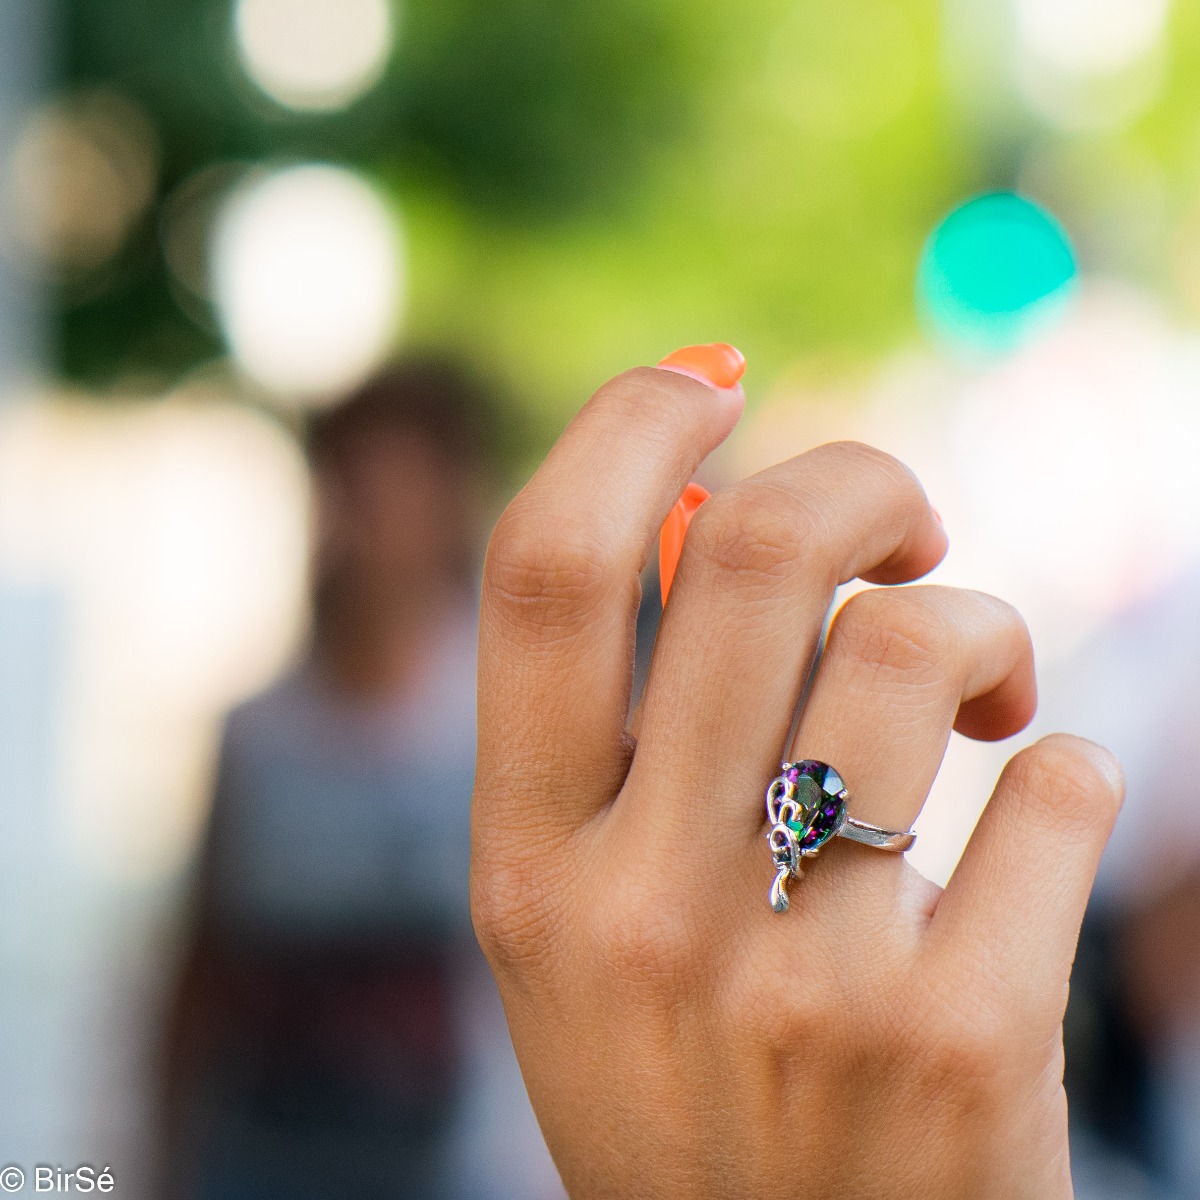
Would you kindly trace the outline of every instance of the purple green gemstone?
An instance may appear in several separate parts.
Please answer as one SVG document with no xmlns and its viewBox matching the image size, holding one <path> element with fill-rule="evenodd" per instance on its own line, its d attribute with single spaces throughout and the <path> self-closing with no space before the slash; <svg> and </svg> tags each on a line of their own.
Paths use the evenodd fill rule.
<svg viewBox="0 0 1200 1200">
<path fill-rule="evenodd" d="M 818 849 L 834 836 L 842 820 L 845 804 L 845 786 L 837 772 L 827 764 L 814 760 L 807 760 L 786 766 L 784 777 L 795 786 L 795 798 L 801 809 L 801 818 L 788 824 L 796 834 L 802 850 L 812 851 Z"/>
</svg>

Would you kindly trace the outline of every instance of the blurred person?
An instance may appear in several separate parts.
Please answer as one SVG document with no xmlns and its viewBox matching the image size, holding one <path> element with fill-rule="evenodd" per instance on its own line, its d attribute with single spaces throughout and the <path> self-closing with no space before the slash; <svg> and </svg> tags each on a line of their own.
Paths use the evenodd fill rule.
<svg viewBox="0 0 1200 1200">
<path fill-rule="evenodd" d="M 493 445 L 490 398 L 474 378 L 450 361 L 415 359 L 399 364 L 308 424 L 306 446 L 314 481 L 316 533 L 311 646 L 293 673 L 231 713 L 225 725 L 210 824 L 201 866 L 195 937 L 178 989 L 168 1067 L 168 1195 L 199 1200 L 231 1200 L 532 1198 L 560 1193 L 526 1101 L 493 987 L 470 931 L 467 896 L 468 818 L 474 747 L 477 508 Z"/>
</svg>

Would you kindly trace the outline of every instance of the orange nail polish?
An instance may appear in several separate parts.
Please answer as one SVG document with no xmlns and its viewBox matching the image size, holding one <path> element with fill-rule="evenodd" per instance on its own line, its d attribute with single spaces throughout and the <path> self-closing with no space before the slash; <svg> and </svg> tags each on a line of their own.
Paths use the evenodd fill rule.
<svg viewBox="0 0 1200 1200">
<path fill-rule="evenodd" d="M 658 363 L 660 368 L 673 369 L 701 377 L 715 387 L 722 388 L 733 387 L 742 377 L 745 367 L 745 360 L 741 352 L 731 345 L 722 342 L 684 347 L 673 352 Z"/>
<path fill-rule="evenodd" d="M 660 535 L 659 560 L 661 600 L 665 606 L 682 550 L 687 529 L 694 514 L 703 502 L 709 498 L 710 493 L 700 485 L 693 482 L 688 484 L 683 494 L 671 511 L 663 525 Z"/>
</svg>

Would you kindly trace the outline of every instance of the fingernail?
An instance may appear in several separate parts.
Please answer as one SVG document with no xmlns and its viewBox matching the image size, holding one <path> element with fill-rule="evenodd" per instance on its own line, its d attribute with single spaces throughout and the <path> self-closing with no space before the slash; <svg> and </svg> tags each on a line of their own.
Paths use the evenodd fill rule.
<svg viewBox="0 0 1200 1200">
<path fill-rule="evenodd" d="M 659 367 L 690 376 L 718 388 L 730 388 L 739 382 L 745 369 L 745 360 L 741 352 L 731 345 L 722 342 L 684 347 L 673 352 L 660 361 Z"/>
<path fill-rule="evenodd" d="M 1122 764 L 1115 753 L 1103 745 L 1082 738 L 1078 740 L 1084 743 L 1090 751 L 1092 760 L 1098 771 L 1104 775 L 1115 796 L 1122 800 L 1125 792 L 1125 778 Z"/>
<path fill-rule="evenodd" d="M 659 557 L 661 601 L 665 606 L 682 550 L 687 529 L 694 514 L 703 502 L 709 498 L 710 493 L 700 485 L 693 482 L 687 485 L 683 494 L 671 511 L 663 525 L 660 535 Z"/>
<path fill-rule="evenodd" d="M 930 508 L 933 515 L 939 524 L 944 528 L 945 526 L 943 517 L 937 509 L 931 505 Z"/>
</svg>

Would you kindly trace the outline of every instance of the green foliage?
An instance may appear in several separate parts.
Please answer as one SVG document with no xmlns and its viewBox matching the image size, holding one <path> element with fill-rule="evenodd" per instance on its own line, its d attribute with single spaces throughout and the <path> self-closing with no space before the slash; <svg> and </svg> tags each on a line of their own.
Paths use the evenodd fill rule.
<svg viewBox="0 0 1200 1200">
<path fill-rule="evenodd" d="M 399 48 L 384 79 L 363 99 L 335 115 L 288 112 L 258 93 L 241 72 L 233 46 L 229 0 L 76 0 L 67 7 L 65 73 L 69 87 L 111 87 L 135 99 L 151 117 L 162 149 L 161 196 L 211 162 L 313 159 L 339 161 L 395 178 L 415 175 L 436 183 L 446 203 L 463 209 L 469 222 L 501 221 L 525 229 L 562 224 L 618 205 L 651 156 L 683 136 L 695 81 L 686 74 L 686 42 L 676 36 L 668 7 L 630 0 L 564 4 L 551 0 L 421 0 L 403 8 Z M 127 372 L 171 375 L 218 348 L 210 329 L 202 329 L 174 303 L 153 235 L 132 239 L 119 267 L 61 293 L 60 365 L 68 374 L 94 383 Z"/>
<path fill-rule="evenodd" d="M 767 380 L 795 358 L 817 348 L 851 356 L 874 355 L 918 334 L 912 291 L 922 244 L 940 217 L 975 191 L 1016 186 L 1023 157 L 1047 144 L 1046 132 L 1001 103 L 1007 124 L 960 112 L 964 95 L 946 70 L 940 0 L 574 0 L 410 0 L 399 9 L 399 46 L 380 85 L 342 113 L 291 114 L 260 95 L 242 73 L 232 46 L 230 0 L 67 0 L 66 82 L 73 87 L 104 85 L 129 93 L 150 115 L 163 149 L 159 200 L 208 163 L 322 159 L 357 166 L 386 187 L 407 233 L 411 274 L 402 341 L 462 348 L 505 379 L 550 432 L 595 382 L 635 361 L 652 361 L 678 343 L 717 339 L 735 341 L 749 356 L 751 384 Z M 61 297 L 59 365 L 72 377 L 94 383 L 130 374 L 168 379 L 220 350 L 214 322 L 167 279 L 153 212 L 116 265 Z M 1197 175 L 1191 116 L 1200 33 L 1194 13 L 1179 5 L 1166 100 L 1130 131 L 1105 137 Z"/>
</svg>

